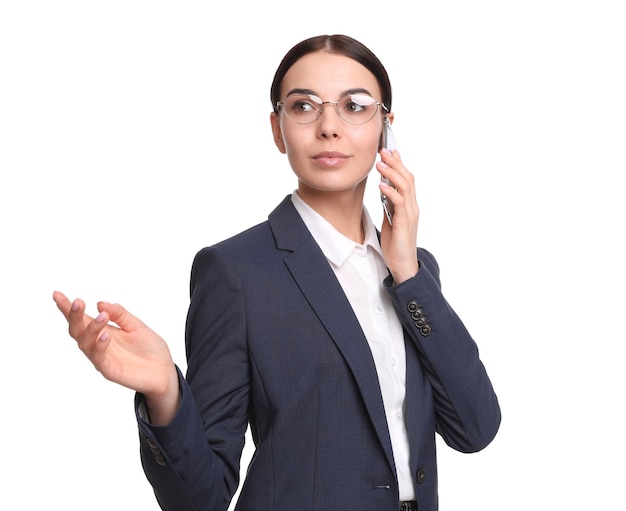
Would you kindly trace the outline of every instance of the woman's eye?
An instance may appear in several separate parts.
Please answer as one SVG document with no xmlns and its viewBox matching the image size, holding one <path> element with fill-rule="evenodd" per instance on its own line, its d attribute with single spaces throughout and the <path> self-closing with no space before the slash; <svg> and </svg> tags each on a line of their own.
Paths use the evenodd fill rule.
<svg viewBox="0 0 626 511">
<path fill-rule="evenodd" d="M 305 113 L 313 111 L 314 109 L 313 105 L 309 102 L 305 101 L 298 101 L 293 104 L 292 110 L 297 113 Z"/>
<path fill-rule="evenodd" d="M 348 112 L 353 113 L 357 113 L 361 111 L 365 108 L 364 106 L 352 101 L 351 101 L 346 104 L 345 109 Z"/>
</svg>

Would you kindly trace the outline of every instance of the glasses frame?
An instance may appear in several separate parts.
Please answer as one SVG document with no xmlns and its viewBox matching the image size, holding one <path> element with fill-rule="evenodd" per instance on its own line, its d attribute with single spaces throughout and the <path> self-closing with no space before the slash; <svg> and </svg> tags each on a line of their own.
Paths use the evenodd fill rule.
<svg viewBox="0 0 626 511">
<path fill-rule="evenodd" d="M 300 125 L 305 125 L 312 124 L 317 121 L 321 117 L 323 110 L 326 105 L 334 105 L 336 113 L 340 119 L 348 124 L 357 126 L 365 124 L 370 121 L 376 116 L 379 107 L 382 107 L 385 113 L 389 113 L 389 109 L 382 102 L 378 102 L 368 94 L 347 94 L 341 97 L 336 101 L 324 101 L 316 95 L 303 93 L 302 96 L 307 96 L 312 99 L 315 104 L 318 105 L 317 114 L 316 118 L 307 122 L 302 122 L 293 118 L 289 115 L 284 107 L 285 105 L 285 101 L 278 101 L 276 104 L 276 112 L 283 111 L 286 116 L 292 121 Z M 343 117 L 339 108 L 339 104 L 346 98 L 359 95 L 364 96 L 371 97 L 374 101 L 373 105 L 376 105 L 376 109 L 370 118 L 361 123 L 354 123 L 349 121 Z"/>
</svg>

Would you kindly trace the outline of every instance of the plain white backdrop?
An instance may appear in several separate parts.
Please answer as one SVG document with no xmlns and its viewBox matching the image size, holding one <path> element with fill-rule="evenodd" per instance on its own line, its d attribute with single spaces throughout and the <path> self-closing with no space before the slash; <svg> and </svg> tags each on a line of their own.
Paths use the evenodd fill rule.
<svg viewBox="0 0 626 511">
<path fill-rule="evenodd" d="M 140 466 L 132 392 L 104 380 L 75 346 L 51 297 L 55 289 L 86 300 L 92 314 L 97 300 L 120 302 L 166 338 L 178 364 L 185 369 L 183 342 L 190 265 L 197 250 L 259 222 L 297 185 L 285 157 L 274 148 L 269 125 L 269 86 L 283 53 L 303 38 L 324 33 L 346 33 L 366 43 L 385 63 L 394 87 L 395 134 L 406 166 L 416 175 L 421 212 L 419 244 L 430 249 L 440 261 L 444 293 L 474 335 L 501 402 L 504 420 L 498 436 L 484 452 L 466 456 L 439 445 L 441 510 L 626 509 L 623 493 L 624 467 L 624 286 L 624 174 L 626 170 L 626 19 L 620 1 L 537 1 L 344 2 L 277 2 L 15 1 L 0 5 L 0 180 L 2 364 L 1 383 L 4 480 L 0 508 L 22 510 L 60 508 L 66 510 L 159 509 Z M 370 212 L 381 219 L 374 174 L 367 197 Z M 247 446 L 242 463 L 243 474 L 251 451 Z"/>
</svg>

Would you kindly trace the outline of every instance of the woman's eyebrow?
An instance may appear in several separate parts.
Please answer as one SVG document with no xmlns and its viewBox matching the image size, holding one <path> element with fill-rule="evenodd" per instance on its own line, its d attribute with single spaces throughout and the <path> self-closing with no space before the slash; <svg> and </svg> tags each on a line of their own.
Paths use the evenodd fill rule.
<svg viewBox="0 0 626 511">
<path fill-rule="evenodd" d="M 294 88 L 287 93 L 287 96 L 298 94 L 312 95 L 316 95 L 314 91 L 310 89 Z"/>
<path fill-rule="evenodd" d="M 354 89 L 349 89 L 343 92 L 340 97 L 356 94 L 366 94 L 370 96 L 372 95 L 367 89 L 361 88 L 352 88 Z"/>
<path fill-rule="evenodd" d="M 339 98 L 354 94 L 366 94 L 371 96 L 371 93 L 367 89 L 361 88 L 351 88 L 353 89 L 348 89 L 340 93 Z M 311 89 L 299 88 L 295 88 L 290 90 L 287 94 L 287 96 L 297 94 L 314 95 L 319 97 L 317 93 Z"/>
</svg>

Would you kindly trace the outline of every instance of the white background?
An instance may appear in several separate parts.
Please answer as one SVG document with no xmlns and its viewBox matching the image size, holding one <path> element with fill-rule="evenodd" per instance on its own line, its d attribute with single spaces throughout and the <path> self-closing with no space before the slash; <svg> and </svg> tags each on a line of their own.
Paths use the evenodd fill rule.
<svg viewBox="0 0 626 511">
<path fill-rule="evenodd" d="M 1 374 L 3 487 L 0 503 L 2 509 L 158 509 L 140 465 L 131 391 L 105 381 L 75 346 L 51 298 L 54 289 L 85 299 L 92 314 L 97 300 L 119 301 L 167 339 L 177 362 L 184 368 L 183 335 L 191 260 L 197 250 L 261 221 L 296 184 L 288 163 L 273 145 L 269 123 L 271 78 L 284 53 L 300 39 L 324 33 L 345 33 L 360 39 L 384 61 L 394 85 L 395 132 L 405 164 L 416 174 L 421 212 L 419 243 L 433 251 L 441 264 L 444 293 L 475 336 L 502 405 L 503 423 L 497 439 L 483 452 L 464 456 L 440 444 L 441 510 L 624 510 L 624 374 L 624 176 L 626 169 L 626 20 L 619 1 L 542 1 L 335 2 L 241 2 L 69 1 L 24 1 L 4 1 L 0 7 L 0 178 L 2 366 Z M 379 216 L 375 186 L 368 193 L 369 209 Z"/>
</svg>

